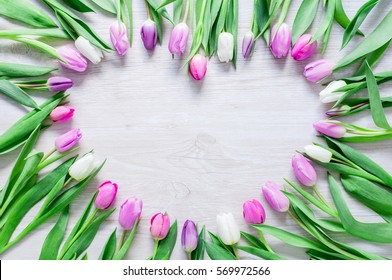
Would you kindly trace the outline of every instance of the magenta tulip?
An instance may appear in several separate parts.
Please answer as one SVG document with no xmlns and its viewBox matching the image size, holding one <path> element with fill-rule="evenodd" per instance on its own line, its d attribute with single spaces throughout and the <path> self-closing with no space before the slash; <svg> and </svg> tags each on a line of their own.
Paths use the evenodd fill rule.
<svg viewBox="0 0 392 280">
<path fill-rule="evenodd" d="M 181 243 L 183 248 L 185 252 L 190 253 L 196 249 L 198 244 L 198 234 L 196 226 L 194 222 L 190 220 L 186 220 L 183 226 L 181 239 Z"/>
<path fill-rule="evenodd" d="M 65 62 L 61 61 L 59 61 L 61 65 L 65 67 L 66 68 L 79 72 L 84 72 L 87 68 L 87 64 L 88 66 L 87 60 L 83 57 L 81 53 L 74 48 L 69 46 L 63 46 L 65 47 L 60 47 L 57 51 L 60 56 L 62 57 Z"/>
<path fill-rule="evenodd" d="M 62 153 L 67 151 L 73 148 L 79 141 L 82 137 L 82 132 L 78 129 L 73 129 L 58 137 L 55 141 L 55 146 L 58 152 Z"/>
<path fill-rule="evenodd" d="M 98 193 L 95 200 L 95 204 L 96 208 L 104 210 L 110 208 L 113 204 L 115 200 L 117 193 L 118 189 L 118 185 L 115 183 L 110 182 L 112 181 L 107 181 L 103 183 L 98 187 Z"/>
<path fill-rule="evenodd" d="M 52 77 L 47 80 L 47 86 L 49 90 L 50 91 L 56 93 L 61 91 L 65 91 L 72 87 L 73 85 L 73 81 L 70 79 L 65 77 L 61 77 L 57 76 L 59 77 Z"/>
<path fill-rule="evenodd" d="M 342 125 L 341 125 L 339 121 L 333 121 L 323 120 L 317 122 L 313 124 L 313 127 L 320 133 L 333 138 L 342 138 L 346 133 L 346 128 Z"/>
<path fill-rule="evenodd" d="M 287 212 L 289 208 L 290 204 L 290 203 L 287 197 L 282 193 L 281 188 L 280 186 L 275 183 L 271 181 L 267 181 L 265 185 L 262 187 L 262 191 L 263 195 L 268 203 L 275 211 L 280 212 Z"/>
<path fill-rule="evenodd" d="M 53 122 L 65 122 L 69 120 L 73 117 L 75 110 L 73 107 L 69 106 L 57 106 L 50 114 L 50 116 Z"/>
<path fill-rule="evenodd" d="M 207 69 L 207 58 L 199 54 L 196 54 L 191 60 L 189 66 L 189 71 L 192 77 L 196 80 L 202 80 L 204 77 L 206 73 Z"/>
<path fill-rule="evenodd" d="M 127 200 L 121 205 L 121 207 L 119 217 L 119 222 L 123 229 L 126 230 L 132 230 L 134 226 L 140 219 L 142 211 L 143 205 L 143 204 L 142 200 L 135 198 L 131 198 Z"/>
<path fill-rule="evenodd" d="M 282 23 L 277 32 L 276 31 L 277 25 L 273 26 L 270 35 L 270 47 L 271 51 L 275 58 L 281 58 L 287 56 L 288 53 L 291 47 L 291 45 L 292 35 L 290 26 L 285 23 Z"/>
<path fill-rule="evenodd" d="M 156 240 L 161 240 L 165 238 L 166 238 L 170 228 L 170 220 L 169 216 L 165 213 L 166 214 L 161 213 L 157 213 L 151 218 L 150 225 L 150 230 L 152 237 Z"/>
<path fill-rule="evenodd" d="M 260 224 L 264 223 L 266 216 L 264 208 L 261 203 L 257 200 L 255 199 L 254 199 L 246 201 L 243 205 L 243 215 L 244 219 L 247 224 Z"/>
<path fill-rule="evenodd" d="M 190 32 L 189 28 L 186 24 L 182 22 L 182 23 L 176 25 L 172 31 L 170 37 L 168 48 L 171 54 L 175 54 L 178 56 L 182 56 L 184 53 L 186 49 L 188 37 Z"/>
<path fill-rule="evenodd" d="M 150 51 L 154 50 L 155 47 L 157 43 L 157 30 L 156 23 L 150 19 L 147 19 L 143 24 L 141 28 L 140 34 L 144 45 L 146 49 Z"/>
<path fill-rule="evenodd" d="M 323 59 L 322 60 L 318 60 L 309 64 L 305 66 L 304 73 L 303 73 L 307 80 L 313 82 L 317 82 L 323 79 L 332 73 L 334 65 L 331 61 Z"/>
<path fill-rule="evenodd" d="M 295 175 L 299 182 L 300 182 L 305 186 L 309 186 L 307 187 L 313 186 L 316 184 L 317 178 L 317 174 L 314 168 L 310 163 L 308 159 L 306 158 L 301 154 L 297 153 L 292 159 L 292 167 Z"/>
<path fill-rule="evenodd" d="M 249 31 L 248 31 L 243 38 L 242 45 L 242 52 L 243 56 L 245 59 L 249 57 L 252 50 L 253 45 L 254 41 L 254 36 L 253 32 Z"/>
<path fill-rule="evenodd" d="M 304 34 L 297 40 L 292 50 L 291 54 L 294 59 L 298 61 L 302 61 L 307 59 L 311 57 L 317 50 L 317 41 L 314 42 L 310 44 L 312 37 L 310 34 Z"/>
<path fill-rule="evenodd" d="M 120 56 L 124 56 L 127 52 L 130 46 L 130 43 L 128 38 L 127 29 L 124 23 L 120 21 L 116 21 L 111 24 L 110 29 L 110 38 L 113 45 L 117 52 Z"/>
</svg>

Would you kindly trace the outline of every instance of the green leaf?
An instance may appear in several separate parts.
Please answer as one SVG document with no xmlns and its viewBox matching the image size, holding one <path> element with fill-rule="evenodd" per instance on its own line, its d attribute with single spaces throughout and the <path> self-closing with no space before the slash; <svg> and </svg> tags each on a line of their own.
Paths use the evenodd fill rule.
<svg viewBox="0 0 392 280">
<path fill-rule="evenodd" d="M 327 3 L 327 8 L 326 13 L 324 17 L 322 22 L 321 22 L 320 26 L 316 32 L 312 37 L 312 39 L 310 43 L 309 44 L 314 42 L 318 40 L 322 36 L 326 33 L 329 27 L 333 21 L 334 20 L 335 6 L 335 1 L 337 0 L 329 0 Z"/>
<path fill-rule="evenodd" d="M 357 32 L 359 28 L 363 22 L 366 18 L 366 17 L 379 1 L 380 0 L 369 0 L 359 8 L 355 15 L 347 27 L 344 33 L 341 49 L 342 49 L 347 45 Z"/>
<path fill-rule="evenodd" d="M 198 239 L 198 244 L 196 248 L 191 254 L 191 259 L 194 260 L 204 260 L 205 248 L 205 243 L 204 241 L 206 236 L 205 233 L 205 226 L 203 226 L 202 229 L 199 234 Z"/>
<path fill-rule="evenodd" d="M 380 24 L 375 28 L 373 32 L 366 37 L 356 48 L 341 59 L 337 64 L 334 69 L 335 72 L 355 62 L 364 57 L 368 54 L 379 49 L 386 44 L 392 39 L 392 11 L 390 11 L 384 18 Z"/>
<path fill-rule="evenodd" d="M 173 0 L 174 4 L 173 5 L 173 20 L 176 25 L 180 22 L 181 18 L 183 4 L 183 0 Z M 187 0 L 187 5 L 188 5 L 192 4 Z M 217 0 L 219 1 L 221 0 Z"/>
<path fill-rule="evenodd" d="M 346 13 L 343 7 L 342 0 L 336 0 L 336 6 L 334 16 L 335 19 L 338 24 L 346 30 L 350 22 L 350 20 L 346 14 Z M 359 29 L 356 33 L 362 36 L 364 35 Z"/>
<path fill-rule="evenodd" d="M 227 245 L 223 243 L 219 237 L 211 232 L 208 232 L 213 244 L 217 245 L 230 252 L 234 255 L 234 251 L 232 246 Z"/>
<path fill-rule="evenodd" d="M 54 38 L 67 39 L 71 38 L 69 36 L 64 30 L 60 29 L 48 28 L 44 28 L 46 29 L 26 29 L 0 30 L 0 38 L 7 38 L 12 39 L 19 36 L 35 36 L 49 38 Z"/>
<path fill-rule="evenodd" d="M 170 23 L 174 25 L 174 23 L 172 19 L 167 11 L 165 7 L 159 8 L 158 8 L 160 4 L 160 0 L 147 0 L 148 4 L 152 7 L 154 11 L 159 12 L 157 13 L 167 19 Z"/>
<path fill-rule="evenodd" d="M 162 21 L 161 17 L 157 11 L 156 11 L 152 8 L 150 8 L 150 10 L 153 20 L 156 24 L 157 30 L 157 35 L 160 46 L 162 43 Z"/>
<path fill-rule="evenodd" d="M 205 241 L 204 240 L 207 253 L 211 260 L 236 260 L 237 258 L 229 251 L 228 251 L 220 246 L 213 243 L 209 243 Z"/>
<path fill-rule="evenodd" d="M 159 9 L 164 7 L 178 0 L 162 0 L 161 2 L 156 9 L 156 10 L 160 10 Z"/>
<path fill-rule="evenodd" d="M 267 248 L 263 242 L 258 238 L 248 233 L 241 231 L 241 235 L 245 240 L 248 243 L 253 247 L 265 250 L 267 250 Z"/>
<path fill-rule="evenodd" d="M 238 50 L 237 49 L 237 44 L 238 24 L 238 0 L 231 0 L 230 3 L 229 13 L 228 30 L 233 36 L 234 38 L 234 43 L 233 54 L 232 63 L 234 67 L 235 68 L 236 68 L 237 54 Z"/>
<path fill-rule="evenodd" d="M 312 23 L 317 13 L 318 7 L 320 1 L 318 0 L 303 0 L 297 12 L 292 29 L 292 40 L 293 44 L 297 41 L 299 37 L 305 33 Z"/>
<path fill-rule="evenodd" d="M 35 27 L 57 27 L 53 20 L 42 10 L 38 8 L 29 1 L 23 0 L 2 0 L 0 7 L 0 15 L 2 15 L 16 20 Z"/>
<path fill-rule="evenodd" d="M 32 47 L 45 53 L 59 60 L 63 61 L 63 59 L 58 53 L 56 49 L 49 45 L 40 41 L 23 37 L 16 37 L 12 39 L 19 42 L 20 42 Z"/>
<path fill-rule="evenodd" d="M 113 0 L 92 0 L 91 1 L 102 9 L 108 12 L 113 14 L 117 14 L 117 10 Z"/>
<path fill-rule="evenodd" d="M 267 45 L 269 45 L 269 28 L 268 28 L 270 23 L 269 19 L 270 17 L 268 11 L 268 0 L 255 0 L 254 5 L 254 18 L 259 31 L 265 30 L 263 34 L 262 33 L 264 40 L 265 40 Z"/>
<path fill-rule="evenodd" d="M 378 49 L 372 52 L 367 55 L 366 56 L 363 62 L 354 75 L 360 75 L 365 74 L 366 67 L 366 63 L 367 63 L 372 67 L 377 64 L 377 63 L 381 58 L 390 45 L 391 41 L 389 41 Z"/>
<path fill-rule="evenodd" d="M 25 92 L 17 86 L 7 80 L 0 80 L 0 93 L 10 98 L 18 103 L 32 108 L 39 109 L 39 108 L 36 102 Z"/>
<path fill-rule="evenodd" d="M 41 260 L 56 260 L 58 252 L 65 234 L 66 229 L 69 217 L 69 207 L 66 207 L 61 214 L 58 219 L 55 225 L 46 237 L 43 245 L 41 251 L 39 258 Z"/>
<path fill-rule="evenodd" d="M 94 10 L 90 7 L 80 0 L 65 0 L 64 3 L 75 10 L 83 13 L 88 12 L 94 12 Z"/>
<path fill-rule="evenodd" d="M 133 241 L 136 231 L 137 228 L 139 224 L 140 221 L 141 220 L 137 221 L 126 239 L 124 243 L 118 252 L 114 255 L 113 260 L 122 260 L 128 251 Z"/>
<path fill-rule="evenodd" d="M 3 79 L 21 78 L 30 77 L 35 77 L 45 75 L 56 70 L 57 70 L 57 68 L 45 67 L 32 65 L 18 64 L 12 63 L 0 62 L 0 78 Z"/>
<path fill-rule="evenodd" d="M 346 260 L 346 257 L 345 259 L 343 255 L 342 258 L 339 254 L 335 253 L 327 253 L 321 252 L 314 250 L 310 249 L 312 250 L 307 250 L 306 253 L 312 258 L 310 259 L 323 260 Z"/>
<path fill-rule="evenodd" d="M 237 246 L 238 249 L 266 260 L 285 260 L 285 258 L 281 257 L 278 255 L 274 253 L 267 251 L 263 249 L 258 248 L 249 246 Z"/>
<path fill-rule="evenodd" d="M 177 237 L 177 219 L 171 226 L 167 236 L 165 239 L 159 241 L 157 252 L 154 258 L 154 260 L 169 260 L 172 252 L 176 243 Z"/>
<path fill-rule="evenodd" d="M 109 237 L 103 249 L 99 258 L 97 259 L 102 260 L 110 260 L 112 259 L 116 249 L 116 240 L 117 242 L 116 235 L 116 228 Z"/>
</svg>

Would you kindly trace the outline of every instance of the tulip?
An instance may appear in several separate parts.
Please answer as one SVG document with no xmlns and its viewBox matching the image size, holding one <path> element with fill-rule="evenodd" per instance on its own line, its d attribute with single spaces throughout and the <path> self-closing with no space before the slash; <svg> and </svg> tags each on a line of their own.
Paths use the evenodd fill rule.
<svg viewBox="0 0 392 280">
<path fill-rule="evenodd" d="M 131 198 L 129 199 L 128 199 L 121 205 L 119 217 L 119 222 L 123 229 L 126 230 L 132 230 L 134 226 L 140 219 L 142 211 L 143 205 L 143 204 L 142 200 L 135 198 Z"/>
<path fill-rule="evenodd" d="M 339 121 L 333 121 L 323 120 L 317 122 L 313 124 L 314 129 L 320 133 L 333 138 L 341 138 L 345 135 L 347 131 L 345 127 L 341 125 Z"/>
<path fill-rule="evenodd" d="M 290 26 L 285 23 L 282 23 L 276 33 L 276 29 L 277 27 L 275 24 L 272 28 L 270 37 L 270 47 L 271 51 L 275 58 L 281 58 L 287 56 L 291 46 L 292 35 Z"/>
<path fill-rule="evenodd" d="M 341 80 L 337 81 L 334 81 L 328 84 L 328 85 L 325 89 L 321 91 L 319 95 L 320 97 L 320 101 L 323 103 L 328 103 L 335 102 L 341 98 L 345 93 L 346 92 L 337 92 L 338 89 L 347 85 L 345 81 Z"/>
<path fill-rule="evenodd" d="M 181 239 L 181 243 L 184 250 L 186 252 L 189 254 L 197 248 L 198 242 L 198 234 L 196 226 L 194 222 L 190 220 L 186 220 L 183 226 Z"/>
<path fill-rule="evenodd" d="M 233 215 L 230 213 L 223 213 L 218 215 L 217 216 L 217 221 L 218 235 L 222 242 L 227 245 L 233 245 L 240 241 L 240 231 L 238 226 L 235 220 Z"/>
<path fill-rule="evenodd" d="M 182 23 L 176 25 L 172 31 L 170 37 L 168 48 L 171 54 L 175 54 L 178 56 L 182 56 L 184 53 L 186 49 L 187 42 L 189 34 L 189 28 L 186 24 L 182 22 Z"/>
<path fill-rule="evenodd" d="M 124 56 L 127 52 L 130 46 L 130 43 L 128 38 L 127 29 L 124 23 L 120 21 L 116 21 L 111 24 L 110 29 L 110 38 L 113 45 L 117 52 L 120 56 Z"/>
<path fill-rule="evenodd" d="M 207 69 L 207 59 L 203 56 L 199 54 L 196 54 L 191 60 L 189 66 L 189 71 L 192 77 L 196 80 L 202 80 L 204 77 L 206 73 Z"/>
<path fill-rule="evenodd" d="M 334 65 L 331 61 L 323 59 L 322 60 L 318 60 L 309 64 L 305 66 L 304 73 L 304 75 L 308 81 L 315 82 L 317 82 L 323 79 L 332 73 Z"/>
<path fill-rule="evenodd" d="M 147 19 L 143 24 L 141 28 L 140 34 L 145 48 L 150 51 L 154 50 L 155 47 L 157 43 L 157 30 L 156 23 L 150 19 Z"/>
<path fill-rule="evenodd" d="M 98 187 L 98 193 L 95 200 L 95 204 L 96 208 L 104 210 L 110 208 L 113 204 L 115 200 L 117 193 L 118 189 L 118 185 L 115 183 L 110 182 L 112 181 L 107 181 L 103 183 Z"/>
<path fill-rule="evenodd" d="M 300 182 L 305 186 L 309 186 L 307 187 L 313 186 L 315 185 L 317 180 L 317 176 L 316 172 L 314 168 L 306 158 L 301 154 L 297 153 L 292 159 L 292 167 L 295 175 L 299 182 Z"/>
<path fill-rule="evenodd" d="M 279 186 L 275 183 L 271 181 L 267 181 L 263 187 L 262 186 L 262 191 L 263 195 L 268 203 L 275 211 L 280 212 L 287 212 L 289 208 L 290 204 L 289 200 L 288 199 L 282 192 L 280 186 Z"/>
<path fill-rule="evenodd" d="M 233 56 L 234 44 L 234 39 L 232 34 L 227 32 L 221 32 L 218 38 L 218 42 L 217 53 L 220 62 L 226 62 L 226 63 L 232 60 Z"/>
<path fill-rule="evenodd" d="M 62 153 L 67 151 L 73 148 L 79 141 L 82 137 L 82 134 L 79 129 L 73 129 L 59 136 L 55 141 L 55 146 L 58 152 Z"/>
<path fill-rule="evenodd" d="M 101 50 L 92 44 L 82 36 L 79 36 L 75 42 L 75 45 L 79 52 L 83 54 L 86 58 L 92 62 L 92 63 L 97 64 L 100 62 L 103 57 L 103 54 Z"/>
<path fill-rule="evenodd" d="M 368 103 L 364 102 L 362 103 L 361 103 L 351 107 L 348 105 L 343 105 L 337 108 L 330 109 L 330 110 L 326 112 L 326 115 L 330 117 L 344 116 L 349 114 L 351 112 L 360 111 L 365 109 L 368 107 Z"/>
<path fill-rule="evenodd" d="M 79 72 L 84 72 L 87 68 L 87 64 L 88 66 L 87 60 L 83 57 L 81 53 L 74 48 L 67 46 L 63 46 L 65 47 L 60 47 L 57 51 L 60 56 L 62 57 L 65 62 L 65 64 L 63 61 L 59 61 L 61 65 L 65 67 L 66 68 Z"/>
<path fill-rule="evenodd" d="M 159 240 L 166 238 L 170 228 L 170 220 L 169 216 L 165 213 L 166 214 L 161 213 L 157 213 L 151 218 L 150 225 L 150 231 L 152 236 L 156 241 Z"/>
<path fill-rule="evenodd" d="M 69 106 L 57 106 L 50 114 L 50 116 L 53 122 L 65 122 L 69 120 L 73 117 L 75 109 L 73 107 Z"/>
<path fill-rule="evenodd" d="M 243 38 L 242 45 L 242 52 L 243 56 L 245 59 L 249 57 L 253 46 L 254 40 L 254 36 L 253 32 L 249 31 L 248 30 Z"/>
<path fill-rule="evenodd" d="M 96 164 L 95 160 L 94 155 L 90 152 L 78 160 L 70 167 L 69 171 L 69 175 L 74 179 L 77 181 L 81 181 L 88 177 L 96 168 Z"/>
<path fill-rule="evenodd" d="M 73 86 L 73 82 L 71 79 L 64 77 L 52 77 L 47 80 L 47 86 L 49 90 L 50 91 L 54 93 L 60 92 L 61 91 L 65 91 Z"/>
<path fill-rule="evenodd" d="M 307 59 L 311 57 L 317 50 L 317 41 L 314 42 L 310 44 L 312 37 L 310 34 L 304 34 L 297 40 L 292 50 L 291 54 L 294 59 L 298 61 L 302 61 Z"/>
<path fill-rule="evenodd" d="M 260 224 L 264 223 L 266 216 L 264 208 L 258 200 L 254 199 L 246 201 L 243 205 L 243 215 L 244 219 L 247 224 Z"/>
<path fill-rule="evenodd" d="M 329 151 L 319 146 L 313 145 L 308 145 L 304 147 L 306 154 L 312 158 L 324 163 L 327 163 L 331 161 L 332 157 L 332 153 Z"/>
</svg>

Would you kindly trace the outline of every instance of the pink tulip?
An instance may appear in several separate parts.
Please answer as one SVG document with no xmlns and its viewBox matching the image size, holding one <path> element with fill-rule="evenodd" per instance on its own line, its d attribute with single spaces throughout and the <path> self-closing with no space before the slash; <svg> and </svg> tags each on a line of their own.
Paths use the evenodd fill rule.
<svg viewBox="0 0 392 280">
<path fill-rule="evenodd" d="M 172 31 L 171 33 L 168 47 L 171 54 L 175 54 L 178 56 L 182 56 L 186 50 L 187 42 L 189 34 L 189 28 L 186 24 L 182 22 L 182 23 L 176 25 Z"/>
<path fill-rule="evenodd" d="M 130 43 L 128 38 L 127 29 L 124 23 L 120 21 L 116 21 L 111 24 L 110 29 L 110 38 L 113 45 L 117 52 L 120 56 L 124 56 L 127 52 L 130 46 Z"/>
<path fill-rule="evenodd" d="M 160 240 L 164 239 L 167 235 L 169 231 L 170 227 L 170 220 L 169 216 L 165 213 L 166 214 L 161 213 L 157 213 L 151 218 L 150 225 L 150 230 L 152 237 L 156 240 Z"/>
<path fill-rule="evenodd" d="M 339 138 L 343 137 L 346 133 L 346 129 L 344 126 L 340 125 L 340 121 L 333 121 L 323 120 L 317 122 L 313 124 L 313 127 L 320 133 L 333 138 Z"/>
<path fill-rule="evenodd" d="M 313 82 L 317 82 L 323 79 L 332 73 L 334 65 L 331 61 L 323 59 L 322 60 L 318 60 L 309 64 L 305 66 L 304 73 L 303 73 L 307 80 Z"/>
<path fill-rule="evenodd" d="M 260 224 L 264 223 L 266 216 L 264 208 L 261 203 L 257 200 L 255 199 L 254 199 L 246 201 L 243 205 L 243 215 L 244 219 L 247 224 Z"/>
<path fill-rule="evenodd" d="M 127 200 L 121 205 L 121 207 L 119 217 L 119 222 L 123 229 L 126 230 L 132 230 L 136 222 L 140 220 L 141 215 L 143 206 L 143 204 L 142 200 L 135 198 L 131 198 Z"/>
<path fill-rule="evenodd" d="M 99 209 L 105 210 L 106 209 L 110 208 L 113 204 L 115 200 L 117 193 L 118 189 L 118 185 L 115 183 L 110 182 L 112 181 L 107 181 L 103 183 L 98 187 L 98 193 L 95 200 L 95 206 Z"/>
<path fill-rule="evenodd" d="M 74 48 L 69 46 L 63 46 L 65 47 L 61 47 L 57 50 L 59 55 L 64 59 L 66 63 L 59 61 L 61 65 L 65 67 L 66 68 L 79 72 L 84 72 L 87 68 L 87 64 L 88 66 L 87 60 L 83 57 L 81 53 Z"/>
<path fill-rule="evenodd" d="M 49 90 L 50 91 L 54 93 L 60 92 L 61 91 L 65 91 L 72 87 L 73 85 L 73 81 L 70 79 L 65 77 L 55 76 L 57 77 L 52 77 L 47 80 L 47 86 Z"/>
<path fill-rule="evenodd" d="M 317 50 L 317 41 L 313 42 L 314 43 L 309 44 L 313 37 L 309 34 L 304 34 L 297 40 L 292 50 L 291 54 L 294 59 L 298 61 L 306 60 L 307 59 L 311 57 Z"/>
<path fill-rule="evenodd" d="M 271 33 L 270 43 L 270 47 L 271 51 L 275 58 L 281 58 L 287 56 L 288 53 L 291 47 L 291 45 L 292 35 L 290 26 L 283 22 L 276 33 L 276 25 L 272 27 Z"/>
<path fill-rule="evenodd" d="M 313 186 L 316 184 L 317 178 L 317 174 L 314 168 L 310 163 L 308 159 L 307 159 L 301 154 L 297 153 L 292 159 L 292 167 L 295 175 L 299 182 L 300 182 L 305 186 L 309 186 L 307 187 Z"/>
<path fill-rule="evenodd" d="M 65 122 L 69 120 L 73 117 L 75 109 L 73 107 L 69 106 L 57 106 L 50 114 L 50 116 L 53 122 Z"/>
<path fill-rule="evenodd" d="M 67 151 L 73 148 L 79 141 L 82 137 L 82 134 L 79 129 L 73 129 L 58 137 L 55 141 L 55 146 L 58 152 L 62 153 Z"/>
<path fill-rule="evenodd" d="M 154 50 L 155 47 L 157 43 L 157 30 L 156 23 L 150 19 L 147 19 L 143 24 L 140 32 L 143 43 L 146 49 L 150 51 Z"/>
<path fill-rule="evenodd" d="M 288 199 L 282 192 L 280 186 L 275 183 L 271 181 L 267 181 L 265 185 L 262 188 L 262 192 L 265 198 L 268 203 L 275 211 L 280 212 L 287 212 L 289 208 L 290 204 L 289 200 Z"/>
<path fill-rule="evenodd" d="M 196 80 L 202 80 L 204 77 L 206 73 L 207 69 L 207 58 L 199 54 L 197 54 L 191 59 L 189 67 L 189 71 L 192 77 Z"/>
</svg>

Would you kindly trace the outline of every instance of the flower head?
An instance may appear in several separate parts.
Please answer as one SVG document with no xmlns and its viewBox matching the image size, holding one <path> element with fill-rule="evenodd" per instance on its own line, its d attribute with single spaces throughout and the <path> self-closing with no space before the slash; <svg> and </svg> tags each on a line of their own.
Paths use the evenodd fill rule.
<svg viewBox="0 0 392 280">
<path fill-rule="evenodd" d="M 88 177 L 96 168 L 97 167 L 93 153 L 90 152 L 78 160 L 70 167 L 69 171 L 69 175 L 74 179 L 77 181 L 81 181 Z"/>
<path fill-rule="evenodd" d="M 292 35 L 290 26 L 286 23 L 282 23 L 278 30 L 276 31 L 277 26 L 275 25 L 273 26 L 271 30 L 270 47 L 271 51 L 275 58 L 281 58 L 287 56 L 291 46 Z"/>
<path fill-rule="evenodd" d="M 266 216 L 264 208 L 261 203 L 257 200 L 255 199 L 254 199 L 246 201 L 243 205 L 243 215 L 244 219 L 247 224 L 260 224 L 264 223 Z"/>
<path fill-rule="evenodd" d="M 282 192 L 280 186 L 275 183 L 271 181 L 267 181 L 263 187 L 262 186 L 262 191 L 263 195 L 268 203 L 275 211 L 280 212 L 287 212 L 289 208 L 290 204 L 289 200 L 288 199 Z"/>
<path fill-rule="evenodd" d="M 303 73 L 307 80 L 313 82 L 317 82 L 323 79 L 332 73 L 334 65 L 331 61 L 324 59 L 320 60 L 318 60 L 311 63 L 305 66 L 304 73 Z"/>
<path fill-rule="evenodd" d="M 137 198 L 131 198 L 129 199 L 128 199 L 121 205 L 119 217 L 119 222 L 121 226 L 124 230 L 132 230 L 136 222 L 140 220 L 141 215 L 143 206 L 143 201 Z"/>
<path fill-rule="evenodd" d="M 74 48 L 69 46 L 62 46 L 64 47 L 60 47 L 57 51 L 58 53 L 62 58 L 65 62 L 65 64 L 63 61 L 59 61 L 62 66 L 69 69 L 79 72 L 84 72 L 87 68 L 87 64 L 88 66 L 87 60 L 83 57 L 81 53 Z"/>
<path fill-rule="evenodd" d="M 300 182 L 305 186 L 309 186 L 307 187 L 313 186 L 316 184 L 317 178 L 317 174 L 314 168 L 310 163 L 308 159 L 305 158 L 302 154 L 296 153 L 294 157 L 292 159 L 292 167 L 295 175 L 299 182 Z"/>
<path fill-rule="evenodd" d="M 89 42 L 88 40 L 81 36 L 80 36 L 75 40 L 75 45 L 79 52 L 83 54 L 86 58 L 92 62 L 92 63 L 97 64 L 102 60 L 103 56 L 103 54 L 101 50 Z"/>
<path fill-rule="evenodd" d="M 198 234 L 197 230 L 196 225 L 193 221 L 189 220 L 186 220 L 183 226 L 181 238 L 181 243 L 183 248 L 185 252 L 190 253 L 196 249 L 198 244 Z"/>
<path fill-rule="evenodd" d="M 71 79 L 64 77 L 56 76 L 58 77 L 52 77 L 47 80 L 47 86 L 49 90 L 50 91 L 56 93 L 61 91 L 65 91 L 72 87 L 73 86 L 73 82 Z"/>
<path fill-rule="evenodd" d="M 117 52 L 120 56 L 124 56 L 127 52 L 130 46 L 130 43 L 128 38 L 127 29 L 124 23 L 120 21 L 116 21 L 111 24 L 110 29 L 110 38 L 113 45 Z"/>
<path fill-rule="evenodd" d="M 319 146 L 313 145 L 308 145 L 304 147 L 305 153 L 313 159 L 315 159 L 321 162 L 322 162 L 326 163 L 331 161 L 332 157 L 332 153 L 329 151 Z"/>
<path fill-rule="evenodd" d="M 291 54 L 294 59 L 298 61 L 306 60 L 307 59 L 311 57 L 317 50 L 317 41 L 314 42 L 310 44 L 312 37 L 310 34 L 304 34 L 297 40 L 292 50 Z"/>
<path fill-rule="evenodd" d="M 189 71 L 192 77 L 196 80 L 202 80 L 204 77 L 207 71 L 207 59 L 203 56 L 199 54 L 196 54 L 191 60 L 189 64 Z"/>
<path fill-rule="evenodd" d="M 243 38 L 242 45 L 242 52 L 243 56 L 245 59 L 249 57 L 253 46 L 254 40 L 254 36 L 253 32 L 249 31 L 248 30 Z"/>
<path fill-rule="evenodd" d="M 53 122 L 65 122 L 69 120 L 73 117 L 75 110 L 73 107 L 69 106 L 57 106 L 50 114 L 50 118 L 51 118 Z"/>
<path fill-rule="evenodd" d="M 161 240 L 165 238 L 166 238 L 170 228 L 170 219 L 168 215 L 163 213 L 157 213 L 151 218 L 150 225 L 150 230 L 152 237 L 156 240 Z"/>
<path fill-rule="evenodd" d="M 150 19 L 147 19 L 143 24 L 141 28 L 140 34 L 144 45 L 146 49 L 150 51 L 154 50 L 155 47 L 157 43 L 157 30 L 156 23 Z"/>
<path fill-rule="evenodd" d="M 345 127 L 338 121 L 321 120 L 313 124 L 313 126 L 317 132 L 333 138 L 341 138 L 345 135 L 347 131 Z"/>
<path fill-rule="evenodd" d="M 329 103 L 338 101 L 345 93 L 346 92 L 341 92 L 335 91 L 347 85 L 345 81 L 341 80 L 337 80 L 339 81 L 333 81 L 330 83 L 328 85 L 325 89 L 321 91 L 319 95 L 320 97 L 320 101 L 323 103 Z"/>
<path fill-rule="evenodd" d="M 187 24 L 183 22 L 178 24 L 174 27 L 174 28 L 171 33 L 169 42 L 168 47 L 170 53 L 175 54 L 178 56 L 182 56 L 186 50 L 187 42 L 189 34 L 189 28 Z"/>
<path fill-rule="evenodd" d="M 73 148 L 79 141 L 82 137 L 82 132 L 78 129 L 73 129 L 57 137 L 55 141 L 55 146 L 57 150 L 61 153 L 65 152 Z"/>
<path fill-rule="evenodd" d="M 112 181 L 105 181 L 105 182 L 101 184 L 98 188 L 98 193 L 95 200 L 95 206 L 99 209 L 106 209 L 110 208 L 113 204 L 115 200 L 117 193 L 118 189 L 118 185 L 115 183 L 110 182 Z"/>
<path fill-rule="evenodd" d="M 222 213 L 218 215 L 217 216 L 217 221 L 218 235 L 222 242 L 227 245 L 233 245 L 239 242 L 240 238 L 240 231 L 238 226 L 235 220 L 233 215 L 230 213 Z"/>
<path fill-rule="evenodd" d="M 233 56 L 234 44 L 234 39 L 232 34 L 228 32 L 221 32 L 218 38 L 218 44 L 217 53 L 218 57 L 221 62 L 226 62 L 226 63 L 232 60 Z"/>
</svg>

